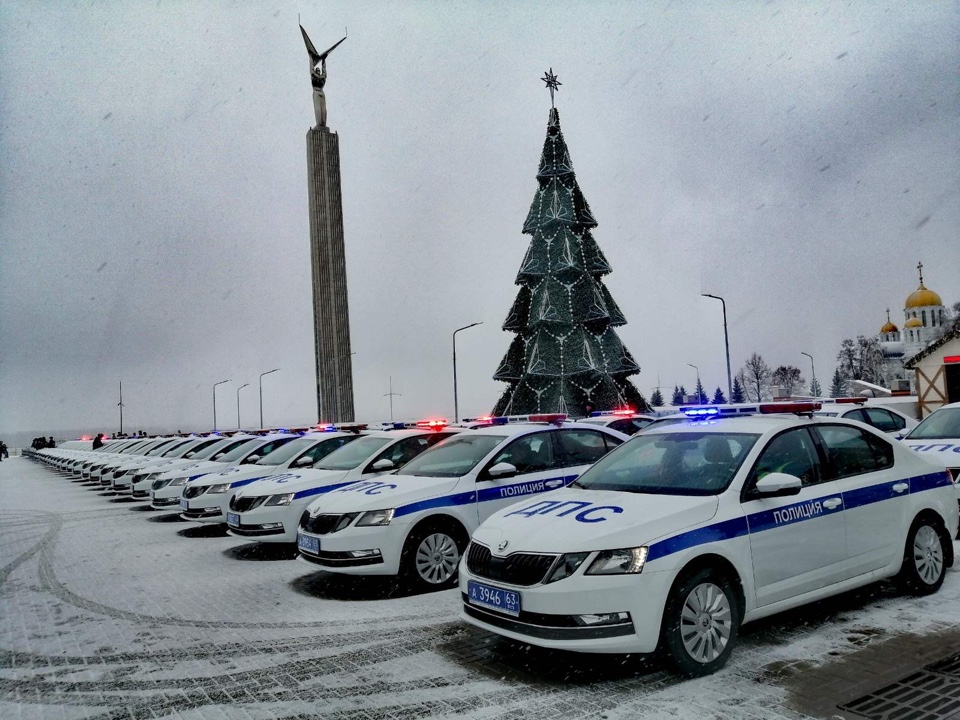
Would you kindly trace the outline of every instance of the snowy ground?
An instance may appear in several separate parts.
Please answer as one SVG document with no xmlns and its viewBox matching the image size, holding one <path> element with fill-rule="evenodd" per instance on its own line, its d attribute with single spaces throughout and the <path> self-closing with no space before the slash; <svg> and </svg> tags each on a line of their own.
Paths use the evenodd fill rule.
<svg viewBox="0 0 960 720">
<path fill-rule="evenodd" d="M 0 718 L 315 718 L 398 718 L 458 716 L 470 718 L 801 718 L 804 698 L 795 680 L 811 669 L 856 658 L 865 648 L 905 634 L 936 640 L 960 624 L 960 571 L 950 573 L 940 594 L 924 599 L 902 598 L 882 586 L 846 595 L 835 601 L 744 628 L 741 642 L 726 670 L 703 680 L 679 681 L 644 659 L 553 653 L 500 641 L 459 622 L 457 590 L 406 597 L 386 581 L 346 581 L 312 570 L 283 552 L 266 553 L 215 528 L 176 521 L 176 517 L 102 495 L 98 490 L 75 483 L 23 458 L 0 463 Z M 913 668 L 905 658 L 904 675 Z"/>
</svg>

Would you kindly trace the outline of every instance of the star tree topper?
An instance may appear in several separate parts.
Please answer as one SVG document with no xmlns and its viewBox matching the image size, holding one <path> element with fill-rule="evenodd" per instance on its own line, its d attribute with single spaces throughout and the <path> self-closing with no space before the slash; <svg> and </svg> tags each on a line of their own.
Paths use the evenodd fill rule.
<svg viewBox="0 0 960 720">
<path fill-rule="evenodd" d="M 545 74 L 543 78 L 541 78 L 546 84 L 550 91 L 551 99 L 551 107 L 554 107 L 554 93 L 559 90 L 559 86 L 563 84 L 558 81 L 558 77 L 552 72 L 552 66 Z"/>
</svg>

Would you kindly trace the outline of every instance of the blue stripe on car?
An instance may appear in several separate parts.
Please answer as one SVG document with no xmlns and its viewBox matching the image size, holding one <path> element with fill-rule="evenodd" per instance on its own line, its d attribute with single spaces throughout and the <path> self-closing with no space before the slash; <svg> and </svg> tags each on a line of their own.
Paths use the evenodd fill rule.
<svg viewBox="0 0 960 720">
<path fill-rule="evenodd" d="M 348 482 L 312 488 L 305 490 L 299 491 L 294 494 L 294 499 L 312 496 L 332 491 L 352 484 L 356 482 L 356 479 Z"/>
<path fill-rule="evenodd" d="M 566 475 L 523 482 L 505 486 L 500 486 L 433 498 L 398 507 L 394 516 L 398 517 L 433 508 L 458 506 L 472 504 L 476 502 L 485 502 L 507 498 L 518 497 L 546 492 L 564 487 L 577 478 L 579 475 Z M 554 487 L 547 487 L 547 483 L 559 483 Z"/>
</svg>

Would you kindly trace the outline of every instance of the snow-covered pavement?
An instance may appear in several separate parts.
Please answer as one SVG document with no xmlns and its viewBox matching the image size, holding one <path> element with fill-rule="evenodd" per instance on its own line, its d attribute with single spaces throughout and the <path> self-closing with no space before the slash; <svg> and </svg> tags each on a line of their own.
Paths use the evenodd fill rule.
<svg viewBox="0 0 960 720">
<path fill-rule="evenodd" d="M 940 593 L 924 599 L 898 597 L 889 587 L 878 586 L 746 628 L 727 669 L 709 678 L 681 682 L 644 659 L 553 653 L 505 642 L 460 623 L 457 590 L 405 597 L 388 582 L 345 580 L 312 570 L 283 551 L 263 550 L 212 528 L 178 521 L 174 515 L 148 511 L 139 503 L 122 502 L 19 457 L 0 464 L 0 718 L 359 718 L 462 717 L 475 718 L 802 718 L 807 699 L 802 677 L 819 668 L 832 678 L 856 677 L 856 659 L 896 636 L 935 640 L 956 632 L 960 623 L 960 570 L 951 571 Z M 903 675 L 913 671 L 912 659 L 903 658 Z"/>
</svg>

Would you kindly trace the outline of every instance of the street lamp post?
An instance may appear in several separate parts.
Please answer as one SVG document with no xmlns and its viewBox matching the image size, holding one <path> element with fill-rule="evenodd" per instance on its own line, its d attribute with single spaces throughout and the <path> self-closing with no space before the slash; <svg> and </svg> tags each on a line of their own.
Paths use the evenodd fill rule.
<svg viewBox="0 0 960 720">
<path fill-rule="evenodd" d="M 702 387 L 700 381 L 699 371 L 698 367 L 692 364 L 688 363 L 686 364 L 696 370 L 697 383 L 695 390 L 697 397 L 696 404 L 701 404 L 701 393 Z"/>
<path fill-rule="evenodd" d="M 227 383 L 232 380 L 227 380 L 218 382 L 213 385 L 213 430 L 216 431 L 217 430 L 216 407 L 216 388 L 218 385 Z"/>
<path fill-rule="evenodd" d="M 483 322 L 481 321 L 456 329 L 453 333 L 453 375 L 454 397 L 454 421 L 456 424 L 459 420 L 458 409 L 458 392 L 457 383 L 456 360 L 456 336 L 458 332 L 480 325 Z"/>
<path fill-rule="evenodd" d="M 390 420 L 392 423 L 394 419 L 393 410 L 393 396 L 401 396 L 401 394 L 397 393 L 392 390 L 392 376 L 389 376 L 389 392 L 383 396 L 389 397 L 390 416 Z"/>
<path fill-rule="evenodd" d="M 727 319 L 725 306 L 725 302 L 723 298 L 712 294 L 702 293 L 702 296 L 720 300 L 722 304 L 724 331 L 726 362 L 728 385 L 728 401 L 732 402 L 732 382 L 728 334 Z"/>
<path fill-rule="evenodd" d="M 263 429 L 264 425 L 263 421 L 262 400 L 262 380 L 263 376 L 276 372 L 280 370 L 280 368 L 276 368 L 260 374 L 259 379 L 259 399 L 260 429 Z"/>
<path fill-rule="evenodd" d="M 806 352 L 801 351 L 800 355 L 801 354 L 808 357 L 810 359 L 811 363 L 812 378 L 811 385 L 811 392 L 817 385 L 815 373 L 814 360 L 812 355 Z"/>
<path fill-rule="evenodd" d="M 238 431 L 241 427 L 241 420 L 239 400 L 240 390 L 250 385 L 246 383 L 237 389 L 237 409 L 238 423 L 237 422 Z"/>
</svg>

